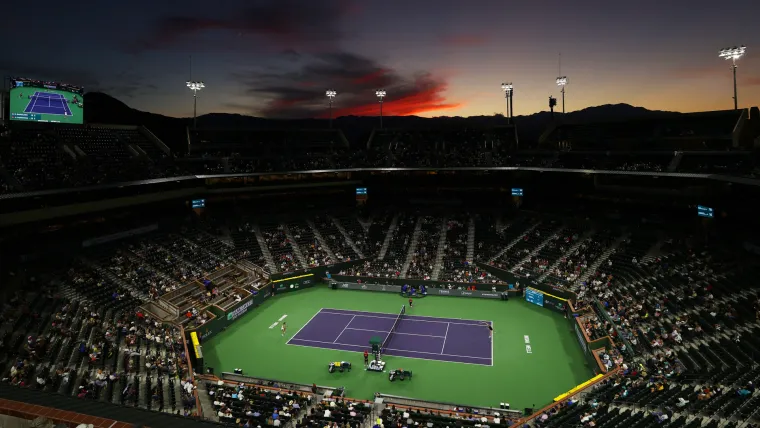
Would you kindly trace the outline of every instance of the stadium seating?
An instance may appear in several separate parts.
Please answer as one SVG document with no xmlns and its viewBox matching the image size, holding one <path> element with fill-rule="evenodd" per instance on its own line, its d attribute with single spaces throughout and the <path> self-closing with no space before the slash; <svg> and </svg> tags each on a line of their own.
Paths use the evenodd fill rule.
<svg viewBox="0 0 760 428">
<path fill-rule="evenodd" d="M 408 260 L 408 277 L 431 278 L 440 261 L 439 281 L 459 283 L 494 283 L 498 280 L 463 261 L 471 250 L 474 261 L 498 265 L 578 292 L 579 320 L 590 340 L 611 336 L 618 347 L 604 351 L 600 357 L 611 369 L 620 364 L 620 373 L 586 395 L 582 402 L 565 403 L 538 413 L 530 423 L 540 426 L 567 426 L 594 421 L 595 426 L 656 425 L 665 419 L 688 427 L 694 416 L 742 420 L 757 415 L 758 401 L 753 385 L 760 381 L 756 361 L 760 351 L 757 291 L 747 287 L 758 276 L 757 268 L 738 268 L 732 253 L 695 245 L 692 239 L 676 231 L 653 231 L 644 227 L 621 230 L 600 225 L 559 221 L 526 212 L 514 217 L 485 214 L 416 214 L 386 212 L 375 216 L 368 225 L 352 214 L 324 212 L 288 220 L 227 219 L 220 228 L 213 218 L 86 250 L 62 271 L 58 268 L 40 271 L 41 287 L 15 294 L 6 307 L 0 332 L 3 345 L 0 366 L 8 383 L 89 399 L 172 413 L 191 414 L 197 406 L 188 372 L 181 329 L 161 326 L 137 308 L 159 295 L 171 296 L 171 301 L 192 315 L 182 325 L 201 326 L 207 316 L 201 309 L 210 303 L 226 308 L 235 303 L 234 278 L 216 280 L 217 294 L 209 296 L 199 285 L 177 294 L 184 285 L 221 271 L 237 260 L 265 262 L 267 251 L 283 271 L 300 267 L 297 252 L 306 260 L 330 263 L 357 256 L 354 246 L 371 254 L 367 262 L 345 273 L 376 280 L 399 275 Z M 245 400 L 232 398 L 241 392 L 239 385 L 206 384 L 217 419 L 235 425 L 249 420 L 267 426 L 275 426 L 271 417 L 275 406 L 282 423 L 313 427 L 333 421 L 359 427 L 366 423 L 372 410 L 363 403 L 337 400 L 312 403 L 302 395 L 250 386 L 242 390 Z M 490 413 L 486 423 L 472 417 L 456 418 L 431 411 L 384 408 L 381 417 L 389 423 L 405 411 L 415 424 L 434 426 L 506 425 L 506 419 Z M 372 258 L 385 251 L 385 260 Z M 303 409 L 297 412 L 291 401 Z"/>
<path fill-rule="evenodd" d="M 258 386 L 250 386 L 243 384 L 228 384 L 220 381 L 216 383 L 206 383 L 205 387 L 213 404 L 213 408 L 220 422 L 237 426 L 247 422 L 264 427 L 286 426 L 292 421 L 298 419 L 311 404 L 311 396 L 296 392 Z"/>
</svg>

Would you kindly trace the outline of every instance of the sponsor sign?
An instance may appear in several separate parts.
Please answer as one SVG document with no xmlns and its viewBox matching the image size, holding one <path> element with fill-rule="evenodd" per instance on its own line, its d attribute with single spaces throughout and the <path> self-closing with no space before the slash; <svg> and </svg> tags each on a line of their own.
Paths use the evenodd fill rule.
<svg viewBox="0 0 760 428">
<path fill-rule="evenodd" d="M 428 295 L 457 296 L 496 299 L 501 299 L 501 294 L 488 291 L 479 291 L 439 289 L 432 289 L 428 288 Z M 347 283 L 339 283 L 337 288 L 354 290 L 375 291 L 391 292 L 396 293 L 401 293 L 402 287 L 398 285 L 380 284 L 369 284 Z"/>
<path fill-rule="evenodd" d="M 213 334 L 213 330 L 209 329 L 205 329 L 200 336 L 200 338 L 201 342 L 202 342 Z"/>
<path fill-rule="evenodd" d="M 231 321 L 235 320 L 247 312 L 249 308 L 253 305 L 253 300 L 248 300 L 250 301 L 246 302 L 242 305 L 231 312 L 227 314 L 227 321 Z"/>
</svg>

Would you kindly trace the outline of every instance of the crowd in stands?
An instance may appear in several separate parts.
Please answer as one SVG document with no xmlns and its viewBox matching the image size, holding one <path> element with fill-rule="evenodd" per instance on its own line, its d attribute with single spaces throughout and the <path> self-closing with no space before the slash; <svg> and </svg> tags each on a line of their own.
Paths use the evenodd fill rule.
<svg viewBox="0 0 760 428">
<path fill-rule="evenodd" d="M 198 285 L 177 299 L 181 312 L 189 314 L 185 327 L 200 326 L 210 318 L 202 309 L 210 303 L 225 307 L 242 299 L 236 279 L 210 281 L 207 276 L 241 260 L 264 260 L 267 251 L 283 272 L 300 268 L 297 258 L 304 257 L 307 267 L 347 260 L 340 255 L 359 248 L 368 250 L 367 261 L 340 273 L 368 280 L 401 277 L 404 263 L 410 263 L 405 277 L 430 279 L 440 257 L 441 280 L 458 284 L 497 283 L 497 279 L 466 259 L 468 251 L 483 263 L 537 277 L 544 273 L 554 286 L 577 290 L 576 308 L 582 328 L 591 341 L 609 336 L 615 345 L 598 355 L 607 372 L 620 367 L 620 374 L 597 389 L 593 400 L 563 405 L 538 416 L 532 423 L 547 427 L 572 418 L 601 426 L 630 417 L 616 405 L 628 403 L 727 416 L 756 414 L 758 399 L 754 386 L 760 379 L 756 361 L 760 353 L 760 295 L 745 286 L 753 282 L 759 272 L 738 262 L 730 253 L 698 244 L 698 239 L 670 237 L 644 228 L 621 231 L 602 226 L 572 224 L 549 217 L 524 214 L 511 219 L 466 214 L 436 215 L 402 213 L 373 218 L 366 232 L 358 217 L 343 216 L 339 219 L 324 215 L 310 219 L 258 225 L 246 220 L 231 223 L 229 241 L 218 235 L 224 232 L 205 224 L 185 225 L 168 232 L 158 232 L 84 252 L 64 273 L 44 275 L 46 283 L 15 294 L 4 306 L 0 319 L 0 369 L 6 382 L 89 399 L 119 403 L 153 410 L 192 415 L 196 402 L 181 330 L 159 323 L 139 306 L 195 280 Z M 220 420 L 250 426 L 278 426 L 292 420 L 296 426 L 320 427 L 334 423 L 353 427 L 363 424 L 370 413 L 365 404 L 338 399 L 314 403 L 301 394 L 227 385 L 208 385 Z M 387 423 L 417 423 L 435 427 L 451 423 L 449 416 L 390 410 L 382 415 Z M 463 417 L 459 426 L 510 424 L 498 415 L 484 415 L 487 421 Z M 648 418 L 679 417 L 664 410 L 662 414 L 648 413 Z M 376 259 L 387 242 L 384 259 Z"/>
<path fill-rule="evenodd" d="M 221 422 L 251 428 L 263 426 L 272 427 L 286 426 L 291 420 L 296 420 L 304 414 L 304 410 L 311 405 L 312 396 L 294 391 L 281 390 L 255 386 L 249 386 L 242 383 L 235 385 L 229 385 L 220 380 L 216 383 L 206 383 L 206 389 L 212 401 L 214 410 Z"/>
<path fill-rule="evenodd" d="M 326 242 L 327 246 L 334 252 L 336 258 L 335 262 L 346 262 L 360 258 L 352 246 L 357 244 L 361 238 L 353 238 L 349 241 L 341 232 L 331 218 L 323 215 L 319 215 L 314 218 L 315 227 Z"/>
<path fill-rule="evenodd" d="M 339 398 L 330 398 L 319 402 L 314 408 L 310 408 L 307 414 L 297 422 L 295 426 L 299 428 L 322 428 L 326 426 L 332 427 L 349 428 L 360 428 L 365 424 L 372 411 L 372 407 L 371 403 L 351 400 L 346 400 Z"/>
<path fill-rule="evenodd" d="M 440 233 L 441 235 L 441 223 L 435 216 L 424 216 L 419 219 L 421 226 L 417 238 L 417 243 L 416 247 L 412 249 L 413 252 L 406 275 L 408 278 L 431 279 L 434 272 Z"/>
<path fill-rule="evenodd" d="M 288 225 L 290 232 L 301 251 L 308 267 L 313 267 L 330 265 L 337 262 L 330 253 L 330 250 L 324 247 L 322 243 L 316 236 L 312 228 L 307 224 L 299 222 L 290 222 Z"/>
<path fill-rule="evenodd" d="M 281 272 L 292 272 L 301 269 L 301 265 L 297 259 L 294 250 L 294 245 L 290 238 L 287 234 L 283 225 L 271 225 L 261 228 L 261 234 L 274 261 L 276 269 Z"/>
<path fill-rule="evenodd" d="M 392 405 L 386 406 L 381 415 L 382 426 L 397 427 L 417 427 L 438 428 L 453 427 L 472 428 L 488 426 L 511 426 L 514 422 L 513 417 L 509 417 L 498 412 L 491 412 L 487 414 L 481 414 L 473 413 L 473 409 L 465 408 L 461 408 L 461 411 L 454 412 L 446 411 L 443 412 L 430 409 L 410 408 Z"/>
</svg>

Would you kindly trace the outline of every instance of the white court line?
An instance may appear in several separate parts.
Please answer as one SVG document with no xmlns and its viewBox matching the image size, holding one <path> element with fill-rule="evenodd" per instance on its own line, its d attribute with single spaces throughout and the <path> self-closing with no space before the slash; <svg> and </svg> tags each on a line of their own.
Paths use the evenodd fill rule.
<svg viewBox="0 0 760 428">
<path fill-rule="evenodd" d="M 386 350 L 403 352 L 407 352 L 419 354 L 438 355 L 454 357 L 459 358 L 467 358 L 481 360 L 489 360 L 489 357 L 484 357 L 468 356 L 449 354 L 442 354 L 431 352 L 416 351 L 404 349 L 386 348 Z M 313 340 L 305 339 L 295 339 L 304 342 L 316 343 L 329 344 L 335 344 L 345 346 L 357 347 L 362 348 L 366 348 L 366 345 L 358 345 L 345 343 L 335 342 L 329 342 Z M 326 349 L 324 348 L 316 346 L 311 347 Z M 439 359 L 434 361 L 440 361 Z"/>
<path fill-rule="evenodd" d="M 423 322 L 441 324 L 451 324 L 469 326 L 477 327 L 481 324 L 460 323 L 456 322 L 438 321 L 426 320 L 412 319 L 405 317 L 400 321 L 409 322 Z M 346 315 L 352 315 L 361 317 L 366 318 L 372 318 L 387 319 L 391 320 L 396 318 L 398 316 L 390 317 L 386 317 L 370 315 L 357 314 L 355 315 L 350 313 L 342 312 L 328 312 L 324 312 L 329 314 Z"/>
<path fill-rule="evenodd" d="M 290 344 L 290 341 L 298 335 L 302 329 L 308 325 L 314 318 L 322 312 L 322 309 L 321 309 L 316 313 L 299 329 L 294 336 L 291 337 L 286 344 Z"/>
<path fill-rule="evenodd" d="M 493 366 L 494 364 L 494 350 L 493 335 L 491 335 L 490 345 L 491 349 L 491 364 L 489 365 Z M 490 321 L 492 329 L 494 324 L 493 321 Z"/>
<path fill-rule="evenodd" d="M 449 326 L 450 323 L 447 323 L 446 333 L 445 334 L 442 348 L 441 353 L 442 355 L 444 353 L 447 337 L 449 328 L 450 324 Z"/>
<path fill-rule="evenodd" d="M 418 315 L 408 315 L 408 317 L 440 319 L 450 320 L 448 319 L 477 322 L 475 323 L 489 322 L 486 320 L 475 320 L 462 318 L 448 317 L 445 318 L 428 316 Z M 366 314 L 386 315 L 391 316 L 394 318 L 398 316 L 398 314 L 388 313 L 374 312 L 364 311 L 350 310 L 331 308 L 323 308 L 323 310 L 333 310 L 345 312 L 356 312 Z M 478 325 L 476 324 L 466 324 L 469 325 Z M 436 321 L 439 322 L 447 322 L 445 321 Z"/>
<path fill-rule="evenodd" d="M 445 338 L 444 336 L 440 336 L 421 334 L 411 333 L 407 333 L 395 331 L 393 334 L 406 335 L 419 336 L 426 337 L 441 338 Z M 345 330 L 367 331 L 371 332 L 386 333 L 390 333 L 389 331 L 381 330 L 362 329 L 358 328 L 346 328 Z"/>
<path fill-rule="evenodd" d="M 35 95 L 33 95 L 33 102 L 31 108 L 30 113 L 34 113 L 34 109 L 36 105 L 36 101 L 38 100 L 37 94 L 40 92 L 35 92 Z"/>
<path fill-rule="evenodd" d="M 351 323 L 356 317 L 356 315 L 353 315 L 353 316 L 349 322 L 346 325 L 339 335 L 338 335 L 333 343 L 337 343 L 337 341 L 340 337 L 346 330 Z"/>
<path fill-rule="evenodd" d="M 466 362 L 445 360 L 437 359 L 433 359 L 420 357 L 416 357 L 396 355 L 390 355 L 394 357 L 414 359 L 427 361 L 431 361 L 447 363 L 463 364 L 470 365 L 474 365 L 482 367 L 488 367 L 493 366 L 493 364 L 471 363 Z M 314 349 L 330 349 L 319 346 L 306 345 L 302 345 L 287 343 L 288 345 L 293 346 L 309 348 Z M 349 351 L 343 350 L 345 352 L 353 352 Z M 359 346 L 357 345 L 349 345 L 352 346 Z M 363 352 L 361 351 L 355 351 L 358 352 Z"/>
</svg>

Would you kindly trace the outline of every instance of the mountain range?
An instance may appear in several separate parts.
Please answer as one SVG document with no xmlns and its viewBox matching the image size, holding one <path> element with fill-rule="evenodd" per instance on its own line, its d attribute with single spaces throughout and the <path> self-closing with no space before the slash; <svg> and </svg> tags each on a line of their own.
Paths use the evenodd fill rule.
<svg viewBox="0 0 760 428">
<path fill-rule="evenodd" d="M 98 92 L 93 92 L 85 94 L 85 123 L 119 124 L 124 125 L 144 125 L 173 148 L 173 141 L 186 141 L 186 128 L 192 125 L 192 118 L 175 118 L 134 109 L 122 102 L 106 94 Z M 535 142 L 544 130 L 554 121 L 565 123 L 585 123 L 614 121 L 680 114 L 672 112 L 654 111 L 625 104 L 616 104 L 591 107 L 564 114 L 560 113 L 540 112 L 529 115 L 513 117 L 513 122 L 517 127 L 520 141 L 527 143 Z M 211 113 L 197 117 L 197 128 L 216 129 L 241 128 L 248 129 L 281 129 L 288 128 L 311 129 L 327 128 L 329 122 L 325 119 L 305 119 L 291 120 L 271 119 L 228 113 Z M 457 127 L 490 127 L 505 126 L 509 124 L 507 118 L 499 114 L 487 116 L 422 118 L 417 116 L 396 116 L 383 118 L 383 123 L 386 128 L 399 128 L 414 129 Z M 378 126 L 378 117 L 346 116 L 337 118 L 333 122 L 333 126 L 343 131 L 349 141 L 353 143 L 366 142 L 371 131 Z"/>
</svg>

